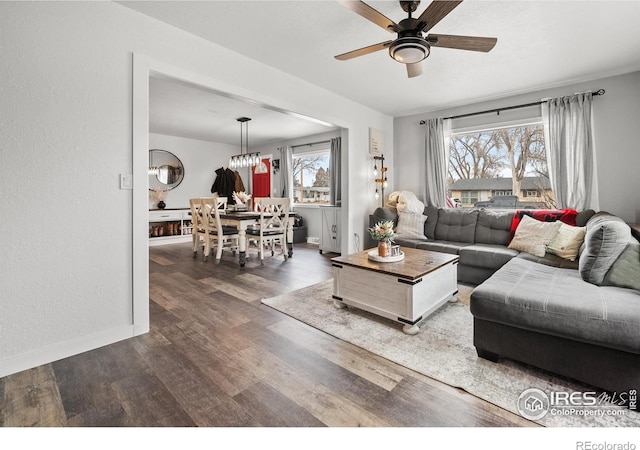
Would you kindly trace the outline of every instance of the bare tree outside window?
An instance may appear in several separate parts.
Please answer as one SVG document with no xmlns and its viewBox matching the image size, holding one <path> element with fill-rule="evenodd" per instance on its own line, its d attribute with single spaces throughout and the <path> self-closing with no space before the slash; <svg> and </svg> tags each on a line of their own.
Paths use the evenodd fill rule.
<svg viewBox="0 0 640 450">
<path fill-rule="evenodd" d="M 504 154 L 497 146 L 498 143 L 495 130 L 490 132 L 479 132 L 452 136 L 450 154 L 449 175 L 451 180 L 461 179 L 484 178 L 492 178 L 501 172 L 504 168 Z"/>
<path fill-rule="evenodd" d="M 329 162 L 330 158 L 329 151 L 318 154 L 318 153 L 307 155 L 293 155 L 292 165 L 293 173 L 293 180 L 294 202 L 298 203 L 313 204 L 329 204 L 330 176 Z"/>
<path fill-rule="evenodd" d="M 534 124 L 490 130 L 453 134 L 450 143 L 449 174 L 450 196 L 463 199 L 463 206 L 470 207 L 478 205 L 490 207 L 510 200 L 515 207 L 539 208 L 555 207 L 555 200 L 549 182 L 544 135 L 542 124 Z M 485 180 L 476 182 L 472 180 Z"/>
</svg>

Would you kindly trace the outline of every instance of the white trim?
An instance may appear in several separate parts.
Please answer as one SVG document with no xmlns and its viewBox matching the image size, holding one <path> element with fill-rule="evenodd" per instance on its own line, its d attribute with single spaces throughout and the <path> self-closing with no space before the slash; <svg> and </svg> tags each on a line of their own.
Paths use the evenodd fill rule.
<svg viewBox="0 0 640 450">
<path fill-rule="evenodd" d="M 4 360 L 0 362 L 0 377 L 4 377 L 16 373 L 56 361 L 88 351 L 118 342 L 135 336 L 134 326 L 129 325 L 122 327 L 108 330 L 89 336 L 84 335 L 74 339 L 56 344 L 50 347 L 42 348 L 15 356 Z"/>
<path fill-rule="evenodd" d="M 523 119 L 499 122 L 489 124 L 472 126 L 459 128 L 452 128 L 450 135 L 452 136 L 457 135 L 489 131 L 506 128 L 512 128 L 529 126 L 534 125 L 543 125 L 542 116 L 534 117 L 527 119 Z"/>
<path fill-rule="evenodd" d="M 133 258 L 132 265 L 133 269 L 132 278 L 133 292 L 132 311 L 134 335 L 139 335 L 148 332 L 150 323 L 149 314 L 149 288 L 148 195 L 149 183 L 148 179 L 149 119 L 149 78 L 151 62 L 147 57 L 133 54 L 132 107 L 132 165 L 133 175 L 132 228 Z"/>
<path fill-rule="evenodd" d="M 316 148 L 316 149 L 306 151 L 304 150 L 299 150 L 293 149 L 292 154 L 292 156 L 308 156 L 316 154 L 320 155 L 323 154 L 330 153 L 331 150 L 330 143 L 326 143 L 327 147 Z"/>
</svg>

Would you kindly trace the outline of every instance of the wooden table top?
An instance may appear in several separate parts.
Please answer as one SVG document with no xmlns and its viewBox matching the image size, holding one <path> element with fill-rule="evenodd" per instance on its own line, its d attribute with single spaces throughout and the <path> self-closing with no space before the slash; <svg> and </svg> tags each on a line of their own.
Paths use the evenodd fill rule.
<svg viewBox="0 0 640 450">
<path fill-rule="evenodd" d="M 405 256 L 403 260 L 396 262 L 377 262 L 369 259 L 368 253 L 375 250 L 377 253 L 377 247 L 349 255 L 336 257 L 331 259 L 332 263 L 346 265 L 391 275 L 412 280 L 415 280 L 448 264 L 458 261 L 459 257 L 456 255 L 412 248 L 400 247 Z"/>
</svg>

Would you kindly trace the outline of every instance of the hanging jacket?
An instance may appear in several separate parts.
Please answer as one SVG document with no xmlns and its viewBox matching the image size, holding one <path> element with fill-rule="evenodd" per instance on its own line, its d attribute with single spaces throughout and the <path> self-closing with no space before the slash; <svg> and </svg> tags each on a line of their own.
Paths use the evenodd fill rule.
<svg viewBox="0 0 640 450">
<path fill-rule="evenodd" d="M 242 179 L 241 176 L 238 171 L 235 171 L 235 182 L 234 184 L 235 188 L 235 192 L 243 192 L 245 191 L 245 187 Z"/>
<path fill-rule="evenodd" d="M 215 171 L 216 178 L 211 188 L 211 193 L 217 193 L 221 197 L 226 197 L 228 200 L 228 204 L 236 204 L 232 197 L 233 192 L 235 189 L 235 185 L 236 179 L 235 172 L 227 168 L 221 167 Z"/>
</svg>

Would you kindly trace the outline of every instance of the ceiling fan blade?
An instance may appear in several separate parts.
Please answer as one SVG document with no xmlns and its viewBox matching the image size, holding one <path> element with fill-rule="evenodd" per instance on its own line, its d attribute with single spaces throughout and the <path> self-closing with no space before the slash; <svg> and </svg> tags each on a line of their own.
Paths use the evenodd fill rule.
<svg viewBox="0 0 640 450">
<path fill-rule="evenodd" d="M 493 49 L 497 42 L 497 38 L 487 37 L 477 37 L 453 35 L 431 34 L 427 36 L 427 40 L 430 46 L 435 47 L 440 47 L 465 50 L 484 52 L 488 52 Z"/>
<path fill-rule="evenodd" d="M 462 2 L 462 0 L 457 1 L 433 1 L 421 15 L 417 19 L 419 25 L 417 28 L 421 31 L 426 32 L 432 28 Z"/>
<path fill-rule="evenodd" d="M 342 61 L 347 60 L 368 54 L 384 49 L 390 46 L 393 41 L 391 40 L 365 47 L 345 53 L 335 56 L 335 58 Z"/>
<path fill-rule="evenodd" d="M 407 72 L 408 77 L 411 78 L 419 76 L 423 74 L 422 66 L 421 62 L 416 62 L 418 63 L 406 64 Z"/>
<path fill-rule="evenodd" d="M 399 29 L 398 25 L 393 21 L 372 7 L 362 1 L 350 1 L 337 1 L 347 8 L 386 30 L 392 33 L 398 31 Z"/>
</svg>

